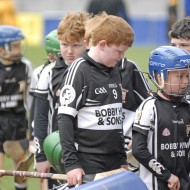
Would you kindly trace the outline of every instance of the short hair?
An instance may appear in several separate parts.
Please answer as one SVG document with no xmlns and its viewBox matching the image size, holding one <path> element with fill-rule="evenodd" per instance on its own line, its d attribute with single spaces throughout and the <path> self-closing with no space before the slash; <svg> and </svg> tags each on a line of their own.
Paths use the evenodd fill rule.
<svg viewBox="0 0 190 190">
<path fill-rule="evenodd" d="M 58 26 L 58 39 L 61 40 L 65 40 L 67 43 L 78 42 L 83 38 L 84 38 L 85 32 L 85 25 L 86 21 L 90 18 L 89 14 L 85 12 L 68 12 L 60 22 Z"/>
<path fill-rule="evenodd" d="M 134 34 L 133 30 L 129 24 L 122 18 L 118 16 L 110 15 L 108 15 L 99 22 L 97 26 L 93 28 L 92 33 L 92 45 L 95 46 L 97 45 L 99 41 L 104 40 L 106 40 L 108 46 L 113 45 L 120 46 L 118 45 L 124 44 L 122 45 L 127 45 L 130 47 L 132 46 L 134 39 Z"/>
<path fill-rule="evenodd" d="M 190 39 L 190 16 L 188 16 L 184 18 L 175 23 L 172 27 L 168 34 L 169 37 L 172 38 L 180 39 L 180 38 L 188 40 Z"/>
<path fill-rule="evenodd" d="M 107 16 L 108 15 L 107 13 L 103 11 L 103 12 L 100 13 L 93 16 L 93 18 L 91 18 L 86 22 L 85 29 L 86 30 L 85 33 L 85 40 L 89 43 L 91 39 L 91 36 L 93 28 L 95 28 L 101 20 L 103 18 Z"/>
</svg>

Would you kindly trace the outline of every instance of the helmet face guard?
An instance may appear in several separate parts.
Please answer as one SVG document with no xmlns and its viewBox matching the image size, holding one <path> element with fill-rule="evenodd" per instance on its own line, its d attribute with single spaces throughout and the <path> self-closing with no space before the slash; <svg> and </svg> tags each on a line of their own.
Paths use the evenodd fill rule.
<svg viewBox="0 0 190 190">
<path fill-rule="evenodd" d="M 168 76 L 169 72 L 171 73 L 175 71 L 179 71 L 176 73 L 176 77 L 181 77 L 182 73 L 184 76 L 185 69 L 187 74 L 186 78 L 187 77 L 189 77 L 190 55 L 189 53 L 185 51 L 175 47 L 169 46 L 162 46 L 152 51 L 150 56 L 149 59 L 149 74 L 151 79 L 158 89 L 165 91 L 165 87 L 169 84 L 172 88 L 172 85 L 177 86 L 177 84 L 179 88 L 181 88 L 180 83 L 180 79 L 178 83 L 173 84 L 168 82 Z M 167 92 L 169 91 L 165 92 L 165 93 L 171 96 L 184 96 L 184 93 L 176 92 Z M 158 83 L 158 77 L 157 79 L 158 74 L 160 76 L 161 82 Z"/>
<path fill-rule="evenodd" d="M 183 97 L 187 92 L 188 89 L 189 91 L 189 80 L 190 68 L 183 68 L 185 69 L 168 70 L 168 78 L 164 83 L 164 89 L 163 89 L 165 93 L 166 93 L 170 96 L 175 97 Z"/>
<path fill-rule="evenodd" d="M 47 54 L 51 53 L 52 54 L 56 57 L 58 57 L 60 52 L 60 43 L 58 39 L 57 30 L 55 30 L 51 31 L 47 36 L 46 34 L 45 41 L 45 49 Z"/>
</svg>

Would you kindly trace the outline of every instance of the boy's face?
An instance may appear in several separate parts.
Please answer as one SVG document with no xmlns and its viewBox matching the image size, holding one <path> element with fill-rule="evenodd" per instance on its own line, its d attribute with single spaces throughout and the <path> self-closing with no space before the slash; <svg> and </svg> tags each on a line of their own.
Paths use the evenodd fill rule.
<svg viewBox="0 0 190 190">
<path fill-rule="evenodd" d="M 22 49 L 23 51 L 21 44 L 21 42 L 19 41 L 14 41 L 16 42 L 11 42 L 9 47 L 6 48 L 8 49 L 6 49 L 2 47 L 0 47 L 0 52 L 1 62 L 4 64 L 11 64 L 15 62 L 20 61 L 22 56 Z"/>
<path fill-rule="evenodd" d="M 82 39 L 78 42 L 75 42 L 69 43 L 63 40 L 60 41 L 60 44 L 61 54 L 66 63 L 67 64 L 71 64 L 71 63 L 82 55 L 86 48 L 84 41 L 84 39 Z"/>
<path fill-rule="evenodd" d="M 179 48 L 185 50 L 190 53 L 190 40 L 187 40 L 182 38 L 178 39 L 176 38 L 171 38 L 171 45 Z"/>
<path fill-rule="evenodd" d="M 102 49 L 101 54 L 101 60 L 100 64 L 101 63 L 108 67 L 113 67 L 122 59 L 123 59 L 124 56 L 126 51 L 129 47 L 126 45 L 118 45 L 120 46 L 112 45 L 108 46 L 107 43 L 106 43 Z"/>
<path fill-rule="evenodd" d="M 165 82 L 164 89 L 165 92 L 169 94 L 182 95 L 184 95 L 188 87 L 189 83 L 189 74 L 190 70 L 188 69 L 179 69 L 177 70 L 172 70 L 168 71 L 168 78 Z"/>
<path fill-rule="evenodd" d="M 47 57 L 48 55 L 48 59 L 50 62 L 54 62 L 58 59 L 57 58 L 54 54 L 50 53 L 48 53 Z"/>
</svg>

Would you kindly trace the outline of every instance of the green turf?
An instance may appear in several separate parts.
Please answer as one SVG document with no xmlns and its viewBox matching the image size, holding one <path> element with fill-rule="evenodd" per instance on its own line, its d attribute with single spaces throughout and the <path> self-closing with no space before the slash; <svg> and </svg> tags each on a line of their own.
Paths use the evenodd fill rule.
<svg viewBox="0 0 190 190">
<path fill-rule="evenodd" d="M 143 71 L 148 71 L 148 60 L 150 53 L 154 48 L 155 47 L 133 47 L 129 49 L 128 50 L 126 53 L 126 57 L 131 60 L 136 62 L 136 63 L 140 68 Z"/>
<path fill-rule="evenodd" d="M 29 47 L 25 49 L 24 54 L 32 63 L 34 66 L 34 68 L 44 63 L 47 58 L 46 52 L 45 51 L 43 47 L 39 46 L 32 46 L 34 47 Z"/>
<path fill-rule="evenodd" d="M 147 71 L 148 69 L 147 64 L 148 66 L 148 58 L 151 51 L 152 49 L 153 51 L 154 47 L 132 47 L 127 51 L 126 56 L 127 58 L 132 60 L 136 62 L 139 67 L 140 67 L 141 71 Z M 26 48 L 24 55 L 29 59 L 31 60 L 34 66 L 34 68 L 44 63 L 46 58 L 46 54 L 43 48 L 44 47 L 30 47 Z M 14 190 L 13 179 L 13 177 L 3 177 L 1 183 L 1 190 Z M 39 190 L 39 181 L 40 180 L 36 179 L 29 178 L 28 182 L 29 186 L 28 190 Z M 10 159 L 6 158 L 5 161 L 5 169 L 11 169 L 12 167 L 12 163 Z M 31 166 L 30 171 L 33 171 L 33 169 Z"/>
<path fill-rule="evenodd" d="M 0 188 L 2 190 L 14 190 L 14 177 L 11 176 L 7 177 L 9 176 L 5 176 L 1 179 Z M 28 190 L 40 190 L 40 188 L 39 179 L 33 178 L 28 178 Z M 4 169 L 8 170 L 12 170 L 13 164 L 12 165 L 12 161 L 11 159 L 6 157 L 5 160 Z M 33 168 L 33 164 L 30 169 L 30 171 L 34 171 Z"/>
<path fill-rule="evenodd" d="M 143 70 L 147 70 L 147 63 L 150 52 L 155 48 L 153 47 L 131 47 L 133 48 L 128 48 L 130 49 L 126 52 L 126 56 L 130 59 L 136 62 Z M 44 63 L 45 60 L 47 56 L 46 55 L 45 51 L 42 47 L 36 46 L 38 47 L 29 47 L 25 49 L 24 55 L 31 60 L 35 67 L 43 63 Z"/>
</svg>

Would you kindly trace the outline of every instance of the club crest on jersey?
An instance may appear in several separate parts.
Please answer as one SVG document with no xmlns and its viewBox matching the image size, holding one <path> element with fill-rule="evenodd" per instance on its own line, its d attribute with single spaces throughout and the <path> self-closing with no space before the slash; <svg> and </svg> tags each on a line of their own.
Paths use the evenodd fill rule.
<svg viewBox="0 0 190 190">
<path fill-rule="evenodd" d="M 76 93 L 73 87 L 69 85 L 65 85 L 62 89 L 60 95 L 60 101 L 61 105 L 67 105 L 69 104 L 75 99 Z"/>
<path fill-rule="evenodd" d="M 186 125 L 186 131 L 187 137 L 190 137 L 190 125 Z"/>
<path fill-rule="evenodd" d="M 163 136 L 170 136 L 170 132 L 168 128 L 165 128 L 162 133 Z"/>
</svg>

